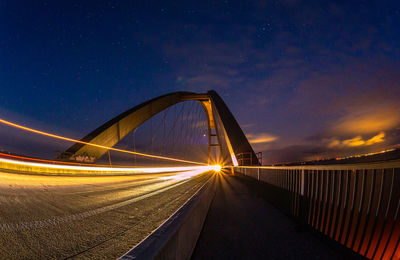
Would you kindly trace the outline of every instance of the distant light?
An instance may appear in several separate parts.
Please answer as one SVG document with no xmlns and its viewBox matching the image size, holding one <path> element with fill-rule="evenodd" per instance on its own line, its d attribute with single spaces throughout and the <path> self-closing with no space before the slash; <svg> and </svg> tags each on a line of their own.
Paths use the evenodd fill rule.
<svg viewBox="0 0 400 260">
<path fill-rule="evenodd" d="M 222 168 L 220 165 L 213 165 L 212 168 L 215 172 L 220 172 Z"/>
</svg>

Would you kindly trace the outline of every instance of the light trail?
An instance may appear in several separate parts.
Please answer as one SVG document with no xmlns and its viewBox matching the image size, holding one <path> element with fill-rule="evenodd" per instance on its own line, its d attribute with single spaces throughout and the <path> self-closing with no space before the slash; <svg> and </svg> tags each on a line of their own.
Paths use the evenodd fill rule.
<svg viewBox="0 0 400 260">
<path fill-rule="evenodd" d="M 67 162 L 51 160 L 35 158 L 28 157 L 15 155 L 4 153 L 0 152 L 0 159 L 2 155 L 4 157 L 5 157 L 18 159 L 31 161 L 42 162 L 52 163 L 59 164 L 79 165 L 96 166 L 102 166 L 106 167 L 110 165 L 91 164 L 85 163 L 81 163 Z"/>
<path fill-rule="evenodd" d="M 208 164 L 193 161 L 180 159 L 169 157 L 154 155 L 136 152 L 121 149 L 95 144 L 90 143 L 75 139 L 61 136 L 45 132 L 24 126 L 5 120 L 0 118 L 0 123 L 13 127 L 34 133 L 54 138 L 71 142 L 83 144 L 95 147 L 109 150 L 137 155 L 147 157 L 158 159 L 181 162 L 193 164 L 206 165 Z"/>
<path fill-rule="evenodd" d="M 14 170 L 19 168 L 17 167 L 24 167 L 24 170 L 20 170 L 25 172 L 28 166 L 29 172 L 42 172 L 49 169 L 54 170 L 66 170 L 72 173 L 76 172 L 80 173 L 85 172 L 103 172 L 122 173 L 141 174 L 150 173 L 173 172 L 189 171 L 191 170 L 212 171 L 210 170 L 218 171 L 221 167 L 217 165 L 205 166 L 194 166 L 172 167 L 144 167 L 140 168 L 124 167 L 103 167 L 89 166 L 67 165 L 59 165 L 44 163 L 30 162 L 14 160 L 12 159 L 0 158 L 0 168 Z"/>
<path fill-rule="evenodd" d="M 193 177 L 197 175 L 206 172 L 202 169 L 196 169 L 198 170 L 184 171 L 184 172 L 169 176 L 158 177 L 160 178 L 158 179 L 165 180 L 176 180 L 176 181 L 188 179 Z M 210 166 L 213 171 L 217 172 L 217 166 Z"/>
</svg>

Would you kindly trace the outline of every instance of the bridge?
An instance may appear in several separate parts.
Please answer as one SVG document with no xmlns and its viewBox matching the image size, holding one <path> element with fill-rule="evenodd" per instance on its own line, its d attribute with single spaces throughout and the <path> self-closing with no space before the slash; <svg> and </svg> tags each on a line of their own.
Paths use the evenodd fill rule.
<svg viewBox="0 0 400 260">
<path fill-rule="evenodd" d="M 66 149 L 54 158 L 41 158 L 13 153 L 0 153 L 0 255 L 4 258 L 63 258 L 182 259 L 227 258 L 322 259 L 364 258 L 375 259 L 400 259 L 400 187 L 400 160 L 392 160 L 366 163 L 280 166 L 263 166 L 236 120 L 221 97 L 214 90 L 206 93 L 177 92 L 164 95 L 142 103 L 111 119 L 81 139 L 62 136 L 3 119 L 0 123 L 10 131 L 19 131 L 66 143 Z M 148 145 L 138 145 L 136 131 L 147 124 L 144 133 L 150 136 Z M 188 109 L 186 114 L 177 110 L 177 106 L 189 103 L 197 107 Z M 169 126 L 167 120 L 170 109 L 174 110 Z M 128 139 L 133 141 L 133 146 L 126 145 Z M 204 148 L 204 156 L 194 157 L 201 152 Z M 155 118 L 160 119 L 153 128 Z M 117 164 L 125 158 L 128 162 Z M 184 149 L 175 153 L 174 148 Z M 195 117 L 203 119 L 195 123 Z M 156 145 L 161 151 L 155 151 Z"/>
</svg>

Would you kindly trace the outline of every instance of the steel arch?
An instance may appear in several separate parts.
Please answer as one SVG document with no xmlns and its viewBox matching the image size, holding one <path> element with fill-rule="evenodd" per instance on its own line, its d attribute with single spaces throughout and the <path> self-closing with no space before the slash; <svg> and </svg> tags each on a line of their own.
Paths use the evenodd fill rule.
<svg viewBox="0 0 400 260">
<path fill-rule="evenodd" d="M 208 122 L 209 141 L 208 154 L 210 158 L 211 140 L 211 129 L 215 128 L 219 147 L 222 154 L 222 149 L 220 139 L 220 135 L 217 121 L 221 126 L 221 131 L 225 138 L 233 165 L 238 165 L 237 156 L 241 154 L 250 154 L 250 162 L 240 164 L 255 165 L 259 164 L 256 155 L 236 120 L 220 96 L 215 91 L 211 90 L 204 94 L 200 94 L 189 92 L 175 92 L 163 95 L 140 104 L 124 112 L 105 123 L 84 137 L 81 141 L 88 143 L 97 144 L 109 147 L 113 147 L 115 145 L 127 135 L 150 118 L 169 107 L 181 102 L 192 100 L 200 102 L 206 114 Z M 76 143 L 58 157 L 59 160 L 68 160 L 86 162 L 94 162 L 106 153 L 108 149 L 103 149 L 80 143 Z M 215 117 L 213 111 L 215 111 Z"/>
</svg>

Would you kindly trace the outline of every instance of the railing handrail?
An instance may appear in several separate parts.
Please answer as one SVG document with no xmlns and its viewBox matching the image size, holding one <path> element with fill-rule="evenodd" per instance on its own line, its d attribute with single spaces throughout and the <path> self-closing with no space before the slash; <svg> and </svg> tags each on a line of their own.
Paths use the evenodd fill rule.
<svg viewBox="0 0 400 260">
<path fill-rule="evenodd" d="M 379 169 L 396 168 L 400 168 L 400 159 L 398 160 L 379 162 L 362 163 L 352 164 L 342 164 L 320 165 L 307 165 L 285 166 L 235 166 L 238 168 L 244 168 L 265 169 L 279 169 L 296 170 L 294 169 L 303 170 L 347 170 L 370 169 Z"/>
<path fill-rule="evenodd" d="M 400 160 L 396 159 L 391 161 L 350 164 L 320 165 L 272 166 L 255 167 L 251 166 L 240 166 L 235 169 L 246 175 L 268 184 L 266 191 L 270 199 L 275 205 L 294 217 L 301 225 L 305 225 L 322 235 L 331 239 L 356 254 L 372 259 L 392 259 L 400 254 L 400 235 L 399 231 L 400 221 L 399 213 L 400 205 L 400 189 L 398 184 L 400 180 Z"/>
</svg>

